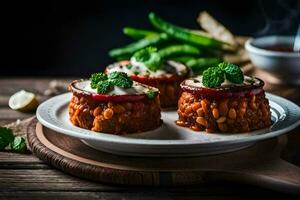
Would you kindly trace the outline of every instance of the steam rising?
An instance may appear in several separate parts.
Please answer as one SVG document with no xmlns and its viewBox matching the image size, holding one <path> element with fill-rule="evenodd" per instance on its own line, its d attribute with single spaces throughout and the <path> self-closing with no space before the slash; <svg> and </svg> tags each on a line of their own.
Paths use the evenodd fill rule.
<svg viewBox="0 0 300 200">
<path fill-rule="evenodd" d="M 264 4 L 262 0 L 259 0 L 258 2 L 264 18 L 265 24 L 264 28 L 256 33 L 257 36 L 263 35 L 280 34 L 284 34 L 291 30 L 299 25 L 300 7 L 300 1 L 294 1 L 294 5 L 293 2 L 289 1 L 279 0 L 273 1 L 269 1 Z M 281 11 L 280 13 L 276 12 L 276 16 L 272 16 L 272 11 L 268 12 L 267 8 L 269 7 L 266 5 L 270 3 L 273 3 L 278 6 L 278 7 Z"/>
</svg>

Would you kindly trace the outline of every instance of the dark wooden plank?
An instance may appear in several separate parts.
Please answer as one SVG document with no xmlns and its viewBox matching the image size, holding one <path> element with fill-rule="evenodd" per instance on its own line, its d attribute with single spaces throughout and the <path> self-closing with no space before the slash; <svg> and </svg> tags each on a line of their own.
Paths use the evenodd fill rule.
<svg viewBox="0 0 300 200">
<path fill-rule="evenodd" d="M 36 157 L 35 157 L 31 154 L 23 154 L 8 152 L 0 152 L 0 166 L 2 162 L 3 163 L 11 162 L 20 163 L 42 163 L 44 162 L 40 160 Z"/>
<path fill-rule="evenodd" d="M 52 192 L 48 191 L 46 192 L 42 191 L 14 192 L 2 192 L 0 195 L 0 199 L 19 199 L 24 200 L 31 199 L 29 200 L 40 199 L 46 200 L 61 199 L 68 200 L 87 199 L 91 200 L 95 199 L 116 200 L 120 199 L 125 200 L 148 200 L 165 199 L 167 200 L 172 199 L 177 200 L 181 199 L 188 200 L 194 200 L 198 199 L 205 200 L 228 200 L 226 199 L 234 200 L 238 200 L 240 199 L 245 200 L 250 199 L 257 198 L 257 193 L 252 190 L 245 191 L 236 195 L 230 194 L 225 194 L 222 196 L 216 193 L 212 194 L 193 193 L 181 192 L 158 192 L 158 190 L 152 190 L 148 191 L 114 192 L 115 193 L 107 192 L 86 192 L 82 191 L 74 192 Z M 276 194 L 268 192 L 266 193 L 263 192 L 259 195 L 264 195 L 272 198 L 272 200 L 283 199 L 298 199 L 294 196 L 287 196 L 283 194 Z"/>
<path fill-rule="evenodd" d="M 179 187 L 149 187 L 129 186 L 111 185 L 92 182 L 67 175 L 59 171 L 51 169 L 23 170 L 0 169 L 0 193 L 8 191 L 67 191 L 89 191 L 91 192 L 96 191 L 115 192 L 126 191 L 137 192 L 150 191 L 159 193 L 162 192 L 175 192 L 198 193 L 203 196 L 208 195 L 226 195 L 241 194 L 251 191 L 258 191 L 268 193 L 275 193 L 275 192 L 254 187 L 229 183 L 212 183 L 204 185 L 198 185 Z"/>
<path fill-rule="evenodd" d="M 2 95 L 6 95 L 8 96 L 22 89 L 30 91 L 38 95 L 43 95 L 44 91 L 49 87 L 49 83 L 53 80 L 55 80 L 62 81 L 66 83 L 70 82 L 76 78 L 61 78 L 57 79 L 51 78 L 32 78 L 28 77 L 26 78 L 8 78 L 0 79 L 0 94 Z"/>
<path fill-rule="evenodd" d="M 53 169 L 18 169 L 14 170 L 10 169 L 0 169 L 0 192 L 11 191 L 72 191 L 112 191 L 118 189 L 118 187 L 111 186 L 107 185 L 99 184 L 83 180 L 67 175 L 57 170 Z"/>
<path fill-rule="evenodd" d="M 16 111 L 13 110 L 7 107 L 8 108 L 4 107 L 6 108 L 0 108 L 0 121 L 5 120 L 12 120 L 23 119 L 28 118 L 34 115 L 34 113 L 24 113 Z"/>
<path fill-rule="evenodd" d="M 49 169 L 50 167 L 42 161 L 37 158 L 31 154 L 21 154 L 9 152 L 0 152 L 0 169 Z"/>
</svg>

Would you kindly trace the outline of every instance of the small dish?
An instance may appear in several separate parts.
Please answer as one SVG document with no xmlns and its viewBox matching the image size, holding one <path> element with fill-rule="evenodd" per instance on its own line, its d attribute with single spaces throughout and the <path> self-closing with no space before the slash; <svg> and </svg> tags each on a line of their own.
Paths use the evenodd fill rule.
<svg viewBox="0 0 300 200">
<path fill-rule="evenodd" d="M 291 49 L 293 48 L 295 37 L 289 36 L 264 36 L 266 37 L 261 37 L 254 39 L 250 39 L 246 42 L 245 47 L 249 54 L 251 60 L 254 65 L 258 68 L 264 71 L 268 72 L 276 78 L 276 82 L 291 84 L 300 84 L 300 52 L 290 51 L 271 50 L 269 47 L 283 46 L 288 47 Z"/>
<path fill-rule="evenodd" d="M 67 93 L 52 98 L 46 101 L 39 106 L 37 110 L 37 118 L 44 126 L 61 133 L 80 139 L 86 144 L 96 149 L 114 154 L 130 156 L 155 157 L 176 157 L 208 155 L 223 153 L 241 149 L 249 146 L 258 141 L 278 136 L 287 132 L 297 127 L 300 123 L 300 108 L 295 104 L 281 97 L 266 93 L 266 96 L 269 100 L 271 109 L 273 125 L 270 128 L 238 134 L 223 133 L 214 133 L 196 132 L 186 128 L 177 126 L 174 121 L 178 118 L 177 111 L 172 111 L 162 112 L 163 125 L 155 130 L 136 134 L 118 135 L 99 133 L 85 129 L 80 128 L 75 126 L 70 122 L 68 112 L 68 105 L 72 95 L 71 93 Z"/>
</svg>

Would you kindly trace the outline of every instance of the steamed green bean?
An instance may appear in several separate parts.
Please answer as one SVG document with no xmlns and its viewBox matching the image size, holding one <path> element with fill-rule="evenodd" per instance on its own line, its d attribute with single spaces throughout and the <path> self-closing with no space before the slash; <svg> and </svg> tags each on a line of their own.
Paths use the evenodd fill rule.
<svg viewBox="0 0 300 200">
<path fill-rule="evenodd" d="M 159 33 L 157 32 L 143 29 L 139 29 L 130 27 L 126 27 L 124 28 L 123 29 L 123 33 L 128 36 L 134 39 L 141 39 L 151 35 L 158 35 Z"/>
<path fill-rule="evenodd" d="M 202 35 L 196 33 L 188 29 L 177 26 L 167 22 L 159 17 L 154 13 L 153 12 L 149 14 L 149 19 L 153 26 L 157 28 L 159 30 L 166 33 L 170 36 L 174 38 L 188 43 L 197 45 L 203 47 L 221 47 L 222 43 L 223 45 L 224 43 L 215 39 Z"/>
<path fill-rule="evenodd" d="M 142 49 L 149 46 L 154 46 L 163 42 L 167 41 L 169 37 L 168 36 L 167 34 L 163 33 L 162 33 L 158 35 L 150 35 L 145 38 L 139 40 L 128 45 L 124 47 L 113 49 L 110 52 L 109 50 L 109 55 L 112 57 L 119 57 L 123 55 L 131 55 L 138 50 Z"/>
<path fill-rule="evenodd" d="M 176 55 L 194 55 L 199 56 L 201 52 L 200 51 L 199 49 L 193 46 L 186 44 L 182 44 L 184 45 L 171 45 L 159 50 L 158 52 L 159 54 L 162 58 L 167 58 Z"/>
</svg>

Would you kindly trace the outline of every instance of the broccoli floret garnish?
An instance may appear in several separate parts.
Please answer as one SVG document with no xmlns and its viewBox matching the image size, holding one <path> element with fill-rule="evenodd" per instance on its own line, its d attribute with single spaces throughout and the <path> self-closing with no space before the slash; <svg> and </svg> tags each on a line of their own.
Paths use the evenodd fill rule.
<svg viewBox="0 0 300 200">
<path fill-rule="evenodd" d="M 203 85 L 207 87 L 211 87 L 212 88 L 221 86 L 221 85 L 224 81 L 224 73 L 221 69 L 220 67 L 211 67 L 205 70 L 204 69 L 202 80 Z"/>
<path fill-rule="evenodd" d="M 100 73 L 96 73 L 92 74 L 90 78 L 91 82 L 91 88 L 96 89 L 98 84 L 98 82 L 107 80 L 107 75 L 101 72 Z"/>
<path fill-rule="evenodd" d="M 229 81 L 236 84 L 242 84 L 244 80 L 244 76 L 242 70 L 236 65 L 229 63 L 228 63 L 222 62 L 224 63 L 219 63 L 218 66 L 208 68 L 208 69 L 203 72 L 203 74 L 202 81 L 204 86 L 209 87 L 219 87 L 225 80 L 225 78 Z"/>
<path fill-rule="evenodd" d="M 218 65 L 224 72 L 227 80 L 228 80 L 233 83 L 238 84 L 239 84 L 243 83 L 244 79 L 244 76 L 242 70 L 236 65 L 229 63 L 227 63 L 223 62 Z"/>
<path fill-rule="evenodd" d="M 162 62 L 162 58 L 161 57 L 158 53 L 156 48 L 152 47 L 149 47 L 142 49 L 136 52 L 132 57 L 133 58 L 138 62 L 140 62 L 144 63 L 147 67 L 149 69 L 153 71 L 154 71 L 158 70 L 161 66 Z"/>
<path fill-rule="evenodd" d="M 113 72 L 108 75 L 108 79 L 113 85 L 124 88 L 128 88 L 132 87 L 133 82 L 131 78 L 127 76 L 127 74 L 123 72 Z"/>
<path fill-rule="evenodd" d="M 127 74 L 123 72 L 113 72 L 108 75 L 102 73 L 98 73 L 92 74 L 91 79 L 90 77 L 91 83 L 91 88 L 96 89 L 97 91 L 97 93 L 103 93 L 103 94 L 107 93 L 113 89 L 113 86 L 116 86 L 124 88 L 128 88 L 132 87 L 133 82 L 131 78 L 127 76 Z"/>
<path fill-rule="evenodd" d="M 103 94 L 108 93 L 111 89 L 112 91 L 113 86 L 111 82 L 108 80 L 103 80 L 105 81 L 101 81 L 97 83 L 97 87 L 96 90 L 97 88 L 97 93 L 101 93 Z"/>
</svg>

